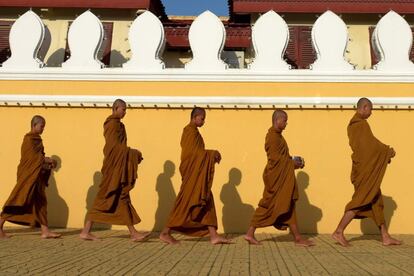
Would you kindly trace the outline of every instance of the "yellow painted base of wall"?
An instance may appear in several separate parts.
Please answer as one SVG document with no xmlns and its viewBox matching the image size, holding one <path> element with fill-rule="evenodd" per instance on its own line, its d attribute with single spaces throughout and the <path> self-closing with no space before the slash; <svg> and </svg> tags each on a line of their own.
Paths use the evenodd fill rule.
<svg viewBox="0 0 414 276">
<path fill-rule="evenodd" d="M 0 163 L 2 170 L 0 177 L 0 204 L 4 203 L 16 182 L 16 171 L 20 156 L 20 147 L 24 133 L 29 132 L 29 121 L 34 114 L 41 114 L 48 120 L 43 138 L 47 155 L 55 155 L 61 160 L 61 166 L 52 176 L 48 192 L 50 226 L 82 227 L 87 207 L 92 203 L 100 178 L 104 144 L 102 124 L 106 117 L 111 113 L 110 109 L 76 108 L 35 108 L 1 107 L 0 114 L 2 121 Z M 288 110 L 289 120 L 285 135 L 292 155 L 302 155 L 306 161 L 306 169 L 297 171 L 300 198 L 298 204 L 299 225 L 302 232 L 331 233 L 336 226 L 353 191 L 350 181 L 351 160 L 346 131 L 347 124 L 354 112 L 350 110 Z M 223 158 L 222 163 L 217 166 L 213 186 L 220 231 L 233 232 L 245 231 L 253 211 L 261 197 L 263 187 L 262 172 L 265 165 L 264 138 L 271 123 L 272 110 L 212 110 L 207 113 L 206 125 L 201 129 L 207 148 L 220 150 Z M 127 129 L 129 145 L 143 151 L 144 160 L 138 171 L 138 182 L 131 194 L 133 203 L 143 221 L 136 228 L 149 230 L 162 228 L 172 203 L 181 183 L 179 174 L 180 140 L 182 129 L 189 121 L 189 110 L 173 109 L 130 109 L 124 120 Z M 60 94 L 64 93 L 75 94 L 170 95 L 285 95 L 312 96 L 316 95 L 333 96 L 413 96 L 414 84 L 297 84 L 191 83 L 149 83 L 40 82 L 1 81 L 1 93 Z M 375 111 L 369 121 L 374 133 L 381 141 L 394 147 L 398 154 L 388 168 L 382 186 L 382 191 L 385 197 L 385 213 L 392 233 L 414 233 L 414 222 L 412 218 L 414 188 L 413 187 L 414 172 L 411 168 L 414 149 L 414 115 L 412 111 Z M 377 230 L 367 222 L 353 221 L 349 227 L 348 233 L 372 232 Z M 275 232 L 271 227 L 257 231 Z"/>
</svg>

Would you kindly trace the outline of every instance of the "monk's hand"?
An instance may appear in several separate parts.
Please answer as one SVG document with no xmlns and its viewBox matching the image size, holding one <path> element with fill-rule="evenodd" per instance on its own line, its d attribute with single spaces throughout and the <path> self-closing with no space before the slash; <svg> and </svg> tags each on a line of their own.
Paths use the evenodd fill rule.
<svg viewBox="0 0 414 276">
<path fill-rule="evenodd" d="M 304 158 L 300 157 L 301 159 L 301 167 L 299 168 L 303 169 L 305 165 L 305 161 Z"/>
<path fill-rule="evenodd" d="M 390 158 L 388 162 L 388 164 L 390 164 L 392 159 L 393 158 L 394 158 L 396 154 L 395 150 L 394 150 L 391 146 L 389 150 L 390 154 Z"/>
<path fill-rule="evenodd" d="M 214 155 L 215 161 L 216 163 L 220 163 L 221 159 L 221 154 L 217 151 L 215 151 L 215 157 Z"/>
<path fill-rule="evenodd" d="M 44 167 L 46 169 L 51 169 L 56 168 L 57 164 L 57 161 L 49 157 L 45 157 L 44 162 L 43 168 Z"/>
<path fill-rule="evenodd" d="M 142 162 L 143 158 L 142 154 L 139 150 L 138 153 L 138 164 L 140 164 Z"/>
<path fill-rule="evenodd" d="M 396 153 L 394 149 L 392 147 L 390 148 L 391 158 L 395 157 Z"/>
<path fill-rule="evenodd" d="M 55 169 L 57 166 L 57 161 L 56 160 L 51 158 L 51 162 L 52 160 L 51 165 L 51 169 Z"/>
<path fill-rule="evenodd" d="M 294 162 L 294 167 L 295 169 L 299 169 L 300 167 L 300 169 L 304 167 L 305 163 L 304 164 L 304 159 L 301 157 L 299 156 L 295 156 L 292 158 Z"/>
</svg>

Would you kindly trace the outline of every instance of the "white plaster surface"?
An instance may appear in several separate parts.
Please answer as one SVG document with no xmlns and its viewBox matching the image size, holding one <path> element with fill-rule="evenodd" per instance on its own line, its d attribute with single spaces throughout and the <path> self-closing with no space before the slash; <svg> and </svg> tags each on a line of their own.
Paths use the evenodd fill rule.
<svg viewBox="0 0 414 276">
<path fill-rule="evenodd" d="M 165 44 L 164 28 L 161 22 L 154 14 L 149 11 L 146 11 L 135 19 L 130 28 L 129 35 L 129 39 L 132 55 L 131 59 L 127 62 L 123 64 L 123 68 L 135 70 L 146 70 L 150 71 L 155 70 L 161 70 L 165 67 L 164 63 L 161 59 L 162 54 Z"/>
<path fill-rule="evenodd" d="M 62 67 L 66 69 L 76 69 L 80 70 L 99 69 L 103 67 L 103 63 L 98 60 L 97 56 L 104 36 L 104 32 L 102 24 L 98 18 L 90 11 L 86 11 L 76 18 L 70 26 L 68 34 L 68 41 L 70 52 L 70 57 L 66 62 L 62 63 Z"/>
<path fill-rule="evenodd" d="M 10 31 L 9 40 L 11 53 L 11 57 L 1 65 L 5 68 L 34 69 L 42 68 L 45 64 L 37 58 L 39 50 L 44 39 L 45 31 L 44 25 L 39 17 L 33 11 L 29 10 L 16 20 Z"/>
</svg>

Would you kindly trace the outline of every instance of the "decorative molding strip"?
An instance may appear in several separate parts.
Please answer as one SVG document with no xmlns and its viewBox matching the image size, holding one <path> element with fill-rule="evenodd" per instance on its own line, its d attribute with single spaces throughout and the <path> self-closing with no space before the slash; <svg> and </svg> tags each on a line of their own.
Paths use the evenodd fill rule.
<svg viewBox="0 0 414 276">
<path fill-rule="evenodd" d="M 338 71 L 320 72 L 308 70 L 294 70 L 282 72 L 276 72 L 269 71 L 265 72 L 241 69 L 230 69 L 220 72 L 191 72 L 180 69 L 167 69 L 157 72 L 145 72 L 141 71 L 127 70 L 120 68 L 105 68 L 98 70 L 74 70 L 70 71 L 59 68 L 43 68 L 37 71 L 27 70 L 5 70 L 0 67 L 0 80 L 60 80 L 83 81 L 157 81 L 164 82 L 175 81 L 179 82 L 183 81 L 188 82 L 302 82 L 343 83 L 414 83 L 414 72 L 388 72 L 372 70 L 356 71 Z"/>
<path fill-rule="evenodd" d="M 122 96 L 118 95 L 108 96 L 78 95 L 69 96 L 67 95 L 8 95 L 4 94 L 0 96 L 0 106 L 45 107 L 80 107 L 87 108 L 110 107 L 115 99 L 120 98 L 126 101 L 129 107 L 136 108 L 191 108 L 198 106 L 215 109 L 271 109 L 275 108 L 296 109 L 353 109 L 359 97 L 258 97 L 220 96 Z M 406 109 L 410 110 L 414 108 L 414 97 L 371 97 L 375 109 Z"/>
</svg>

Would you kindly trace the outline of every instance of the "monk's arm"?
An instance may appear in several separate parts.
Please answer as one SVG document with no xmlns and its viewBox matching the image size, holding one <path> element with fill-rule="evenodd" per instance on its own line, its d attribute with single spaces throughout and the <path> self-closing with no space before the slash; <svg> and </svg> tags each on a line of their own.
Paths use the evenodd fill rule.
<svg viewBox="0 0 414 276">
<path fill-rule="evenodd" d="M 268 160 L 269 166 L 273 167 L 282 162 L 292 162 L 295 166 L 295 161 L 287 154 L 282 154 L 281 150 L 282 142 L 280 139 L 269 139 L 266 143 L 266 149 Z"/>
<path fill-rule="evenodd" d="M 38 139 L 33 139 L 26 137 L 25 138 L 22 147 L 23 148 L 29 149 L 29 156 L 33 156 L 31 157 L 33 161 L 39 164 L 40 164 L 43 169 L 49 169 L 51 162 L 52 159 L 45 156 L 43 149 L 43 145 L 40 138 Z"/>
<path fill-rule="evenodd" d="M 137 158 L 138 160 L 138 164 L 139 164 L 141 163 L 143 159 L 141 151 L 140 151 L 137 149 L 130 148 L 130 150 L 135 151 L 136 153 Z"/>
<path fill-rule="evenodd" d="M 115 149 L 120 151 L 127 152 L 128 148 L 126 144 L 122 143 L 120 139 L 120 134 L 121 130 L 120 123 L 115 121 L 116 120 L 111 120 L 106 126 L 104 134 L 106 144 L 109 145 Z"/>
<path fill-rule="evenodd" d="M 57 164 L 57 161 L 53 159 L 50 157 L 44 157 L 43 168 L 46 169 L 51 169 L 56 168 Z"/>
</svg>

